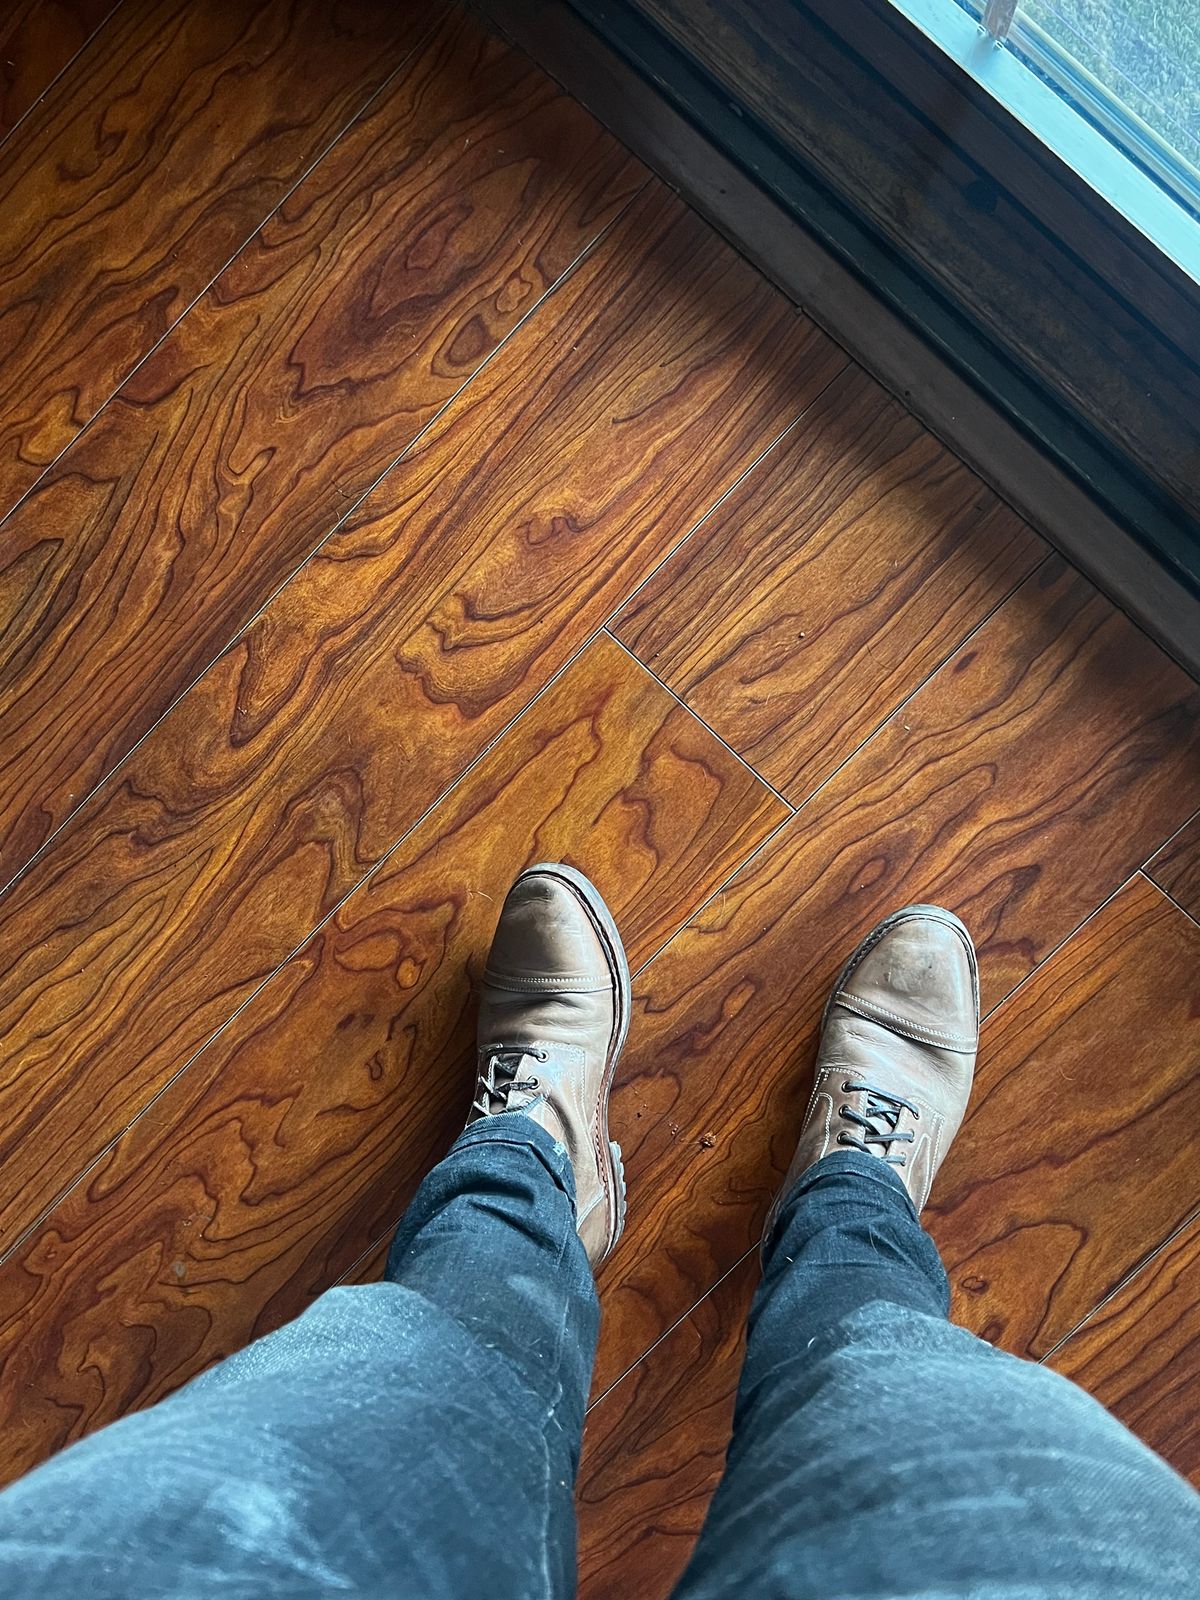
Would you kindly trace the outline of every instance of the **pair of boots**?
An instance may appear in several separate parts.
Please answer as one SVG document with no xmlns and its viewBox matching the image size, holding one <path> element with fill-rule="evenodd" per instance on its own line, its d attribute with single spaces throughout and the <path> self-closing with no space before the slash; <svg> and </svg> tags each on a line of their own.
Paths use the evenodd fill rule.
<svg viewBox="0 0 1200 1600">
<path fill-rule="evenodd" d="M 479 1076 L 470 1121 L 518 1110 L 532 1117 L 568 1149 L 575 1175 L 578 1232 L 594 1267 L 611 1251 L 623 1227 L 627 1196 L 619 1146 L 609 1137 L 608 1104 L 612 1079 L 628 1030 L 631 1005 L 630 973 L 615 923 L 597 890 L 583 875 L 563 864 L 540 864 L 521 873 L 506 898 L 487 963 L 478 1024 Z M 812 1094 L 793 1161 L 766 1224 L 766 1238 L 792 1186 L 810 1166 L 838 1146 L 861 1150 L 895 1167 L 919 1212 L 967 1107 L 978 1042 L 978 977 L 973 945 L 965 927 L 950 911 L 918 904 L 889 915 L 859 944 L 840 974 L 826 1006 Z"/>
</svg>

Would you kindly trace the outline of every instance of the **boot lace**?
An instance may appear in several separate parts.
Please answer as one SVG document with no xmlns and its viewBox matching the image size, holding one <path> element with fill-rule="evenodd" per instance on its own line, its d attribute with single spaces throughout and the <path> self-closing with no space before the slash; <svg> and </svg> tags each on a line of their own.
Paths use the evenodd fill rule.
<svg viewBox="0 0 1200 1600">
<path fill-rule="evenodd" d="M 897 1132 L 901 1114 L 908 1110 L 916 1120 L 920 1115 L 918 1107 L 904 1098 L 887 1093 L 872 1085 L 849 1080 L 842 1083 L 843 1093 L 866 1095 L 866 1104 L 862 1113 L 849 1106 L 841 1106 L 839 1116 L 861 1130 L 860 1138 L 845 1130 L 838 1133 L 837 1143 L 880 1156 L 886 1162 L 902 1167 L 905 1163 L 905 1152 L 891 1153 L 892 1144 L 910 1144 L 915 1138 L 913 1130 Z M 883 1146 L 881 1151 L 871 1151 L 871 1145 Z"/>
<path fill-rule="evenodd" d="M 523 1108 L 535 1097 L 540 1085 L 537 1076 L 517 1077 L 523 1062 L 528 1058 L 537 1062 L 545 1062 L 548 1052 L 534 1047 L 498 1046 L 489 1050 L 485 1061 L 478 1074 L 473 1108 L 481 1117 Z"/>
</svg>

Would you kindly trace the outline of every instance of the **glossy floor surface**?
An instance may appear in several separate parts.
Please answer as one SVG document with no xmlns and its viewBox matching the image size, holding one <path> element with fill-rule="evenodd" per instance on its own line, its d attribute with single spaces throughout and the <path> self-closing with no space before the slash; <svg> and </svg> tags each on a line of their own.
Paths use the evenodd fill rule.
<svg viewBox="0 0 1200 1600">
<path fill-rule="evenodd" d="M 405 1198 L 462 1124 L 472 1079 L 473 988 L 507 882 L 528 861 L 561 857 L 594 877 L 613 906 L 636 970 L 634 1020 L 611 1111 L 630 1179 L 630 1225 L 602 1275 L 604 1326 L 580 1492 L 583 1594 L 663 1596 L 686 1557 L 722 1459 L 760 1228 L 803 1113 L 822 999 L 847 949 L 883 912 L 911 900 L 941 900 L 965 918 L 979 943 L 985 1016 L 978 1091 L 927 1214 L 954 1281 L 956 1317 L 998 1344 L 1067 1371 L 1200 1482 L 1200 690 L 1155 646 L 548 79 L 463 12 L 436 3 L 25 0 L 0 29 L 0 1013 L 0 1453 L 6 1478 L 293 1315 L 327 1284 L 372 1274 Z"/>
</svg>

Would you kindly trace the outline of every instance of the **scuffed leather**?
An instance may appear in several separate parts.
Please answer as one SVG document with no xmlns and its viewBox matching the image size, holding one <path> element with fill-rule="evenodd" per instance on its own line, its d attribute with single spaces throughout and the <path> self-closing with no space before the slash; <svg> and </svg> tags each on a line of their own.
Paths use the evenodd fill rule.
<svg viewBox="0 0 1200 1600">
<path fill-rule="evenodd" d="M 926 1204 L 932 1183 L 965 1113 L 973 1078 L 978 1042 L 978 977 L 974 951 L 967 931 L 953 914 L 933 906 L 912 906 L 884 919 L 861 944 L 841 973 L 827 1006 L 812 1092 L 793 1160 L 769 1217 L 764 1237 L 768 1236 L 785 1198 L 804 1171 L 837 1147 L 839 1131 L 856 1132 L 838 1113 L 844 1105 L 863 1111 L 866 1096 L 846 1092 L 845 1083 L 868 1083 L 916 1105 L 919 1115 L 901 1113 L 897 1131 L 914 1133 L 913 1143 L 895 1147 L 905 1155 L 904 1165 L 895 1167 L 919 1210 Z"/>
<path fill-rule="evenodd" d="M 481 995 L 478 1029 L 480 1071 L 495 1050 L 528 1049 L 520 1076 L 538 1079 L 537 1093 L 509 1096 L 509 1106 L 536 1118 L 568 1151 L 575 1176 L 577 1227 L 593 1266 L 609 1253 L 623 1224 L 624 1194 L 620 1156 L 610 1148 L 607 1135 L 607 1099 L 628 1012 L 628 975 L 620 951 L 613 961 L 585 902 L 589 890 L 595 906 L 603 906 L 597 891 L 576 875 L 567 879 L 549 866 L 531 869 L 519 877 L 505 900 L 487 963 Z"/>
</svg>

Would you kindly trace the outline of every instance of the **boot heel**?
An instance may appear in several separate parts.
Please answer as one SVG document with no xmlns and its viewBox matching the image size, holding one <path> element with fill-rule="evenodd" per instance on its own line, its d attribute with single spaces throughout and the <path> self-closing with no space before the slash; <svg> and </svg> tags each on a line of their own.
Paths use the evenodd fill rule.
<svg viewBox="0 0 1200 1600">
<path fill-rule="evenodd" d="M 619 1239 L 624 1227 L 627 1203 L 627 1192 L 622 1150 L 618 1142 L 610 1139 L 609 1146 L 616 1178 L 617 1214 L 616 1226 L 613 1238 L 613 1245 Z"/>
</svg>

